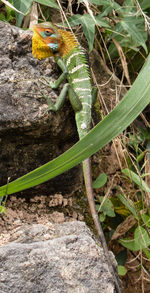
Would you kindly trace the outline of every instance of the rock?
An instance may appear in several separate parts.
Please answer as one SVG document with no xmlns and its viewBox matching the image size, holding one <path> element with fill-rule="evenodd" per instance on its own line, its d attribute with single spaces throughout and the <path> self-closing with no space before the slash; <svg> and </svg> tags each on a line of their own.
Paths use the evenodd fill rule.
<svg viewBox="0 0 150 293">
<path fill-rule="evenodd" d="M 48 226 L 37 224 L 25 226 L 16 230 L 14 234 L 14 240 L 8 244 L 0 247 L 0 260 L 1 264 L 0 271 L 0 290 L 4 293 L 26 293 L 30 292 L 35 293 L 88 293 L 115 293 L 115 289 L 113 280 L 104 257 L 103 250 L 96 243 L 91 233 L 84 223 L 75 221 L 61 224 L 49 224 Z M 114 267 L 117 267 L 112 253 L 110 253 Z"/>
</svg>

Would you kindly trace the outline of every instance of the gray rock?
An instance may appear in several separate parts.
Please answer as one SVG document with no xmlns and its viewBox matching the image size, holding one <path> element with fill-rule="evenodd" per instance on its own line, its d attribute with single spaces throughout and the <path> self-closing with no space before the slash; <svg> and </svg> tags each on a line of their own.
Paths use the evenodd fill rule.
<svg viewBox="0 0 150 293">
<path fill-rule="evenodd" d="M 113 280 L 104 257 L 103 251 L 96 243 L 90 231 L 83 222 L 69 222 L 71 223 L 58 224 L 46 226 L 36 224 L 23 227 L 18 229 L 14 234 L 14 241 L 0 248 L 0 260 L 1 264 L 0 273 L 0 292 L 7 293 L 71 293 L 114 293 L 115 289 Z M 116 268 L 115 260 L 111 253 L 112 262 Z"/>
</svg>

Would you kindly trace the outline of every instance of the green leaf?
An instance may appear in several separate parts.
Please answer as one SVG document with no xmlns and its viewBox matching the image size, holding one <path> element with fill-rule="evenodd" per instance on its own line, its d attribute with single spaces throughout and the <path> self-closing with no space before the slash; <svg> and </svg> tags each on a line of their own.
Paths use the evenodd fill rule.
<svg viewBox="0 0 150 293">
<path fill-rule="evenodd" d="M 102 202 L 102 205 L 98 211 L 99 212 L 103 212 L 105 216 L 106 215 L 110 217 L 115 217 L 114 208 L 114 207 L 110 199 L 108 198 L 107 197 L 104 201 L 104 197 L 102 196 L 99 197 L 101 204 Z"/>
<path fill-rule="evenodd" d="M 0 215 L 2 213 L 7 214 L 6 208 L 4 206 L 0 206 Z"/>
<path fill-rule="evenodd" d="M 146 230 L 141 226 L 140 226 L 136 228 L 134 234 L 134 239 L 120 239 L 119 242 L 120 243 L 125 247 L 129 249 L 129 250 L 138 251 L 142 249 L 147 248 L 150 244 L 150 239 L 148 234 Z"/>
<path fill-rule="evenodd" d="M 103 27 L 110 28 L 110 26 L 106 20 L 101 16 L 101 14 L 100 14 L 96 16 L 95 17 L 96 22 L 99 26 Z"/>
<path fill-rule="evenodd" d="M 88 2 L 98 5 L 99 5 L 99 6 L 104 4 L 104 2 L 105 4 L 107 0 L 88 0 Z M 83 0 L 82 1 L 80 0 L 80 2 L 83 2 Z"/>
<path fill-rule="evenodd" d="M 145 151 L 142 152 L 137 156 L 136 160 L 139 164 L 140 163 L 142 159 L 143 159 L 145 155 Z"/>
<path fill-rule="evenodd" d="M 105 216 L 102 212 L 99 216 L 99 217 L 100 222 L 104 222 L 104 221 L 106 217 L 106 214 Z"/>
<path fill-rule="evenodd" d="M 141 4 L 140 2 L 140 5 L 143 11 L 144 10 L 150 8 L 150 1 L 148 0 L 143 0 Z"/>
<path fill-rule="evenodd" d="M 95 188 L 101 188 L 107 181 L 107 175 L 104 173 L 102 173 L 102 175 L 101 173 L 93 183 L 92 187 Z"/>
<path fill-rule="evenodd" d="M 135 183 L 144 191 L 146 192 L 150 192 L 150 189 L 144 180 L 141 179 L 140 176 L 139 176 L 135 173 L 129 169 L 127 168 L 125 169 L 123 169 L 122 172 L 124 174 L 127 176 Z"/>
<path fill-rule="evenodd" d="M 55 0 L 37 0 L 34 2 L 37 2 L 43 5 L 57 9 L 59 9 L 58 3 L 57 5 Z"/>
<path fill-rule="evenodd" d="M 118 242 L 123 246 L 132 251 L 133 250 L 134 251 L 138 251 L 139 249 L 139 245 L 136 243 L 135 243 L 134 239 L 120 239 Z"/>
<path fill-rule="evenodd" d="M 26 1 L 22 0 L 18 1 L 19 0 L 13 0 L 14 7 L 26 15 L 29 11 L 34 0 L 24 0 Z M 35 1 L 43 5 L 54 8 L 59 9 L 59 7 L 56 3 L 55 0 L 39 0 Z M 21 14 L 17 12 L 16 15 L 16 25 L 20 27 L 21 26 L 24 15 Z"/>
<path fill-rule="evenodd" d="M 118 268 L 118 275 L 123 276 L 127 273 L 127 269 L 123 266 L 119 265 Z"/>
<path fill-rule="evenodd" d="M 143 251 L 147 258 L 150 259 L 150 253 L 149 248 L 143 248 Z"/>
<path fill-rule="evenodd" d="M 150 245 L 150 238 L 146 230 L 141 226 L 137 227 L 134 234 L 134 238 L 135 242 L 139 245 L 139 249 L 146 248 Z"/>
<path fill-rule="evenodd" d="M 150 227 L 150 215 L 146 214 L 142 214 L 141 216 L 144 223 L 149 229 Z"/>
<path fill-rule="evenodd" d="M 125 47 L 123 48 L 128 48 L 132 47 L 129 45 L 131 45 L 129 37 L 128 39 L 122 36 L 118 35 L 114 35 L 115 40 L 119 43 L 122 48 Z M 111 42 L 111 43 L 108 48 L 108 51 L 112 59 L 117 57 L 119 55 L 118 52 L 118 51 L 115 44 L 113 43 L 115 42 Z M 139 51 L 138 49 L 134 48 L 134 51 Z M 111 37 L 113 37 L 112 34 Z"/>
<path fill-rule="evenodd" d="M 134 17 L 137 12 L 137 9 L 134 2 L 131 0 L 125 0 L 123 4 L 120 8 L 118 12 L 122 19 L 122 17 L 130 16 Z"/>
<path fill-rule="evenodd" d="M 117 196 L 120 200 L 125 206 L 134 216 L 137 220 L 138 219 L 138 215 L 137 214 L 136 209 L 132 201 L 128 199 L 127 200 L 124 194 L 117 194 Z"/>
<path fill-rule="evenodd" d="M 125 96 L 112 112 L 110 113 L 99 123 L 82 139 L 71 148 L 60 156 L 44 165 L 25 175 L 19 178 L 8 184 L 7 194 L 12 194 L 19 191 L 35 186 L 44 182 L 61 174 L 67 170 L 75 166 L 99 150 L 112 140 L 116 136 L 126 129 L 141 112 L 150 102 L 150 76 L 149 72 L 150 64 L 150 55 L 149 55 L 143 69 L 142 69 L 133 85 Z M 0 196 L 5 195 L 7 185 L 3 185 L 5 186 L 0 187 Z"/>
<path fill-rule="evenodd" d="M 136 25 L 138 21 L 138 23 L 140 22 L 142 26 L 143 23 L 143 30 L 144 28 L 144 20 L 142 19 L 142 24 L 141 21 L 141 20 L 133 17 L 132 15 L 131 17 L 127 17 L 122 19 L 120 22 L 120 24 L 124 29 L 130 36 L 133 40 L 134 45 L 137 46 L 142 46 L 147 54 L 148 52 L 147 47 L 145 41 L 147 40 L 145 39 L 144 39 L 143 35 L 140 31 L 138 27 Z"/>
<path fill-rule="evenodd" d="M 71 26 L 75 26 L 81 24 L 82 22 L 81 21 L 81 17 L 83 17 L 79 14 L 75 14 L 77 15 L 74 15 L 68 18 L 68 21 Z M 67 25 L 66 22 L 65 24 Z"/>
<path fill-rule="evenodd" d="M 81 19 L 81 20 L 83 31 L 86 37 L 88 42 L 90 52 L 93 48 L 93 45 L 95 33 L 95 23 L 91 16 L 88 14 L 84 14 Z"/>
<path fill-rule="evenodd" d="M 14 3 L 15 8 L 22 12 L 22 13 L 27 14 L 33 2 L 33 0 L 25 0 L 27 1 L 22 0 L 18 1 L 19 0 L 13 0 L 13 5 Z M 24 15 L 20 14 L 21 13 L 16 13 L 16 24 L 19 28 L 21 26 L 23 18 L 24 18 Z"/>
<path fill-rule="evenodd" d="M 78 14 L 73 16 L 69 18 L 68 17 L 68 21 L 71 26 L 73 26 L 81 24 L 83 29 L 84 34 L 88 42 L 90 52 L 93 48 L 93 46 L 95 31 L 95 23 L 91 16 L 88 14 L 83 14 L 82 16 Z"/>
</svg>

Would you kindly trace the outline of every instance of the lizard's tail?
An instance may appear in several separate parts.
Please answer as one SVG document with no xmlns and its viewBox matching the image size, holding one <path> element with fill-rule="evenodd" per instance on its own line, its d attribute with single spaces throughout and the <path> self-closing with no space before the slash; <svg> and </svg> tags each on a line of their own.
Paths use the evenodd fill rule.
<svg viewBox="0 0 150 293">
<path fill-rule="evenodd" d="M 108 250 L 107 245 L 106 243 L 104 234 L 100 223 L 99 220 L 95 205 L 94 198 L 93 190 L 92 185 L 91 167 L 91 161 L 89 157 L 88 159 L 84 160 L 83 163 L 84 180 L 85 182 L 86 192 L 90 208 L 91 213 L 99 236 L 103 246 L 103 248 L 108 254 Z"/>
<path fill-rule="evenodd" d="M 83 163 L 83 169 L 86 192 L 90 208 L 90 209 L 94 222 L 96 228 L 104 251 L 105 256 L 107 260 L 111 274 L 112 274 L 116 287 L 118 293 L 121 293 L 120 284 L 119 286 L 119 281 L 118 281 L 113 268 L 112 266 L 112 262 L 110 258 L 108 249 L 103 231 L 99 220 L 95 205 L 94 198 L 93 190 L 92 185 L 91 166 L 91 161 L 89 157 L 88 159 L 84 160 Z"/>
</svg>

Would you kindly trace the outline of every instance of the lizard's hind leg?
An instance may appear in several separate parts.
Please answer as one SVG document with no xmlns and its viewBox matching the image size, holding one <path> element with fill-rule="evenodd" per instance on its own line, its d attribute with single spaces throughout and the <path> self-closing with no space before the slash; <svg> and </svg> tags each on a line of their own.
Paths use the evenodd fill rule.
<svg viewBox="0 0 150 293">
<path fill-rule="evenodd" d="M 79 98 L 75 92 L 71 85 L 70 84 L 68 91 L 69 95 L 69 99 L 73 109 L 74 109 L 75 112 L 80 111 L 82 109 L 82 105 L 79 99 Z"/>
</svg>

